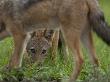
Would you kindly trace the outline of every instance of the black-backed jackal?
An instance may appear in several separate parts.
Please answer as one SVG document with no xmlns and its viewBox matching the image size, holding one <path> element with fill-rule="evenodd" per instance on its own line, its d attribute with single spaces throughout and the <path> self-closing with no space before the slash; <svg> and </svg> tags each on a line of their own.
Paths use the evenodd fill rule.
<svg viewBox="0 0 110 82">
<path fill-rule="evenodd" d="M 49 28 L 55 29 L 60 28 L 68 45 L 69 48 L 74 52 L 75 62 L 75 67 L 72 74 L 70 78 L 70 82 L 74 82 L 78 76 L 81 70 L 83 63 L 83 59 L 80 45 L 81 41 L 85 43 L 83 44 L 86 46 L 90 53 L 92 62 L 97 65 L 98 65 L 98 60 L 97 60 L 95 51 L 92 38 L 92 30 L 97 33 L 98 36 L 102 38 L 102 40 L 106 42 L 108 44 L 110 44 L 110 29 L 104 19 L 103 13 L 101 11 L 98 4 L 97 0 L 0 0 L 0 22 L 2 23 L 1 26 L 7 26 L 5 27 L 6 31 L 5 32 L 1 32 L 0 37 L 0 39 L 2 39 L 7 36 L 8 36 L 8 34 L 13 37 L 15 46 L 14 51 L 10 60 L 9 67 L 12 68 L 16 68 L 21 66 L 22 58 L 24 50 L 29 39 L 29 33 L 33 32 L 36 29 Z"/>
</svg>

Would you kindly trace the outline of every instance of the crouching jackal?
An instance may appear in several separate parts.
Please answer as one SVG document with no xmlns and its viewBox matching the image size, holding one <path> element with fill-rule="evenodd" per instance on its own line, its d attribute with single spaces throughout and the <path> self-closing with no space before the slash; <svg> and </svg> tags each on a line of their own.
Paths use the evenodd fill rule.
<svg viewBox="0 0 110 82">
<path fill-rule="evenodd" d="M 38 62 L 42 62 L 47 56 L 47 54 L 50 50 L 52 60 L 55 60 L 57 52 L 59 40 L 59 30 L 51 30 L 43 29 L 45 30 L 41 29 L 43 30 L 38 30 L 31 34 L 31 37 L 27 45 L 26 50 L 28 55 L 32 61 L 32 62 L 36 62 L 37 61 Z M 61 44 L 60 42 L 60 46 L 61 48 Z"/>
<path fill-rule="evenodd" d="M 29 37 L 30 33 L 34 31 L 35 29 L 50 28 L 55 29 L 60 28 L 64 36 L 66 42 L 69 48 L 74 52 L 75 60 L 75 67 L 73 73 L 71 74 L 70 81 L 71 82 L 75 81 L 79 74 L 81 70 L 83 62 L 82 52 L 81 51 L 80 42 L 82 41 L 89 51 L 91 56 L 91 59 L 94 64 L 98 65 L 98 61 L 96 57 L 96 55 L 93 44 L 92 36 L 91 32 L 92 30 L 97 33 L 98 36 L 102 38 L 102 40 L 106 42 L 108 44 L 110 44 L 110 29 L 104 19 L 103 13 L 101 11 L 98 4 L 97 0 L 0 0 L 0 23 L 4 23 L 0 26 L 4 26 L 5 24 L 6 31 L 4 32 L 1 31 L 0 37 L 2 37 L 0 39 L 2 39 L 7 36 L 8 36 L 8 34 L 13 37 L 14 41 L 14 47 L 15 45 L 14 51 L 10 60 L 9 64 L 9 68 L 16 68 L 21 66 L 22 58 L 24 50 L 29 39 Z M 3 33 L 3 37 L 2 35 Z"/>
</svg>

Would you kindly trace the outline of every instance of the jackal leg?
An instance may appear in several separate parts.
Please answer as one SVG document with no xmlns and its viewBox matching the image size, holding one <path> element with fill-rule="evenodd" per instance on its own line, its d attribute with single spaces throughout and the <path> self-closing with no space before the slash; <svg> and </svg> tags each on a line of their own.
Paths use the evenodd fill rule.
<svg viewBox="0 0 110 82">
<path fill-rule="evenodd" d="M 65 41 L 64 35 L 60 29 L 59 36 L 58 49 L 61 49 L 64 60 L 65 64 L 66 63 L 68 59 L 69 53 L 68 47 Z"/>
<path fill-rule="evenodd" d="M 83 59 L 80 45 L 80 33 L 76 31 L 75 32 L 73 28 L 73 30 L 70 29 L 69 31 L 69 27 L 67 31 L 67 29 L 64 30 L 64 34 L 66 39 L 66 41 L 69 47 L 73 52 L 74 50 L 74 55 L 75 59 L 74 57 L 75 61 L 75 67 L 72 74 L 70 78 L 70 82 L 75 82 L 75 81 L 77 78 L 82 68 L 83 63 Z"/>
<path fill-rule="evenodd" d="M 84 31 L 81 38 L 84 45 L 87 49 L 90 55 L 90 57 L 92 64 L 95 64 L 95 66 L 98 66 L 99 64 L 96 54 L 96 53 L 93 42 L 92 33 L 90 29 L 91 28 L 87 29 L 86 28 L 85 33 Z"/>
<path fill-rule="evenodd" d="M 24 34 L 23 34 L 20 32 L 19 32 L 15 34 L 15 32 L 12 32 L 13 37 L 14 41 L 14 48 L 15 46 L 14 51 L 12 55 L 11 59 L 9 63 L 9 68 L 17 68 L 21 66 L 23 55 L 24 50 L 27 44 L 29 37 L 28 35 Z"/>
</svg>

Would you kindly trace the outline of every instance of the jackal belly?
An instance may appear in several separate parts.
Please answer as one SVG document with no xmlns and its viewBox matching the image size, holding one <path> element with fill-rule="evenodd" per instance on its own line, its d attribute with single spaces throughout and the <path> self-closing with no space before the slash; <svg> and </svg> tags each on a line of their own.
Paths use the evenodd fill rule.
<svg viewBox="0 0 110 82">
<path fill-rule="evenodd" d="M 36 29 L 42 29 L 46 28 L 49 29 L 47 28 L 52 29 L 56 29 L 60 28 L 60 23 L 58 19 L 57 18 L 53 18 L 46 21 L 40 22 L 39 21 L 34 23 L 34 22 L 29 21 L 31 22 L 28 23 L 23 25 L 26 25 L 24 26 L 24 30 L 28 32 L 32 31 Z"/>
</svg>

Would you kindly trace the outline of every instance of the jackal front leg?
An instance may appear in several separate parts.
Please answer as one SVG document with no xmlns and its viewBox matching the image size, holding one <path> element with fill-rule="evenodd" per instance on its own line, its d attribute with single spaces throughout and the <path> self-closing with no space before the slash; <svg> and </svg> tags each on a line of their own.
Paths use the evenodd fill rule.
<svg viewBox="0 0 110 82">
<path fill-rule="evenodd" d="M 20 33 L 16 33 L 15 35 L 13 31 L 12 35 L 13 34 L 14 44 L 14 48 L 15 46 L 14 51 L 10 60 L 9 64 L 9 68 L 17 68 L 21 67 L 23 55 L 24 50 L 26 46 L 29 39 L 29 35 L 24 34 Z"/>
</svg>

